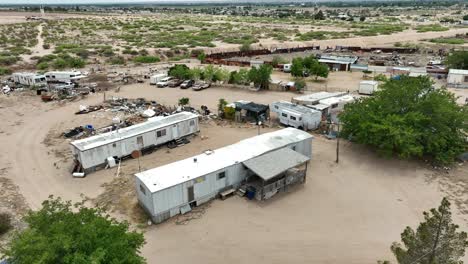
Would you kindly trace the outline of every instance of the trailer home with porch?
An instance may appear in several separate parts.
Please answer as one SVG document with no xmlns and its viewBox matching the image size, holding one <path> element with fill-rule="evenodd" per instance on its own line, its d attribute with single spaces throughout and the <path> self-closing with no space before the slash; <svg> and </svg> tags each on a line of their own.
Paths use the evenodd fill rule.
<svg viewBox="0 0 468 264">
<path fill-rule="evenodd" d="M 311 157 L 311 148 L 312 136 L 304 131 L 293 128 L 286 128 L 281 130 L 256 136 L 216 150 L 208 150 L 199 155 L 135 174 L 136 191 L 139 203 L 150 216 L 153 222 L 159 223 L 176 215 L 185 213 L 225 192 L 232 192 L 239 187 L 246 188 L 248 198 L 260 200 L 268 199 L 277 193 L 285 190 L 291 186 L 305 182 L 307 164 Z"/>
<path fill-rule="evenodd" d="M 134 150 L 143 151 L 193 134 L 199 132 L 198 115 L 188 112 L 182 112 L 166 117 L 158 117 L 150 118 L 145 122 L 124 128 L 82 139 L 71 142 L 72 150 L 75 159 L 76 171 L 79 172 L 89 173 L 106 164 L 109 157 L 119 159 L 129 156 Z"/>
</svg>

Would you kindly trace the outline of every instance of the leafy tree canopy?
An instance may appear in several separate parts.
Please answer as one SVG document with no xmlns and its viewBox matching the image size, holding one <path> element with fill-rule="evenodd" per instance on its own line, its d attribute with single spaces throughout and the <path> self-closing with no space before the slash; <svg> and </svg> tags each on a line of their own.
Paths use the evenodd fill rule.
<svg viewBox="0 0 468 264">
<path fill-rule="evenodd" d="M 467 232 L 456 231 L 460 227 L 452 222 L 450 208 L 450 202 L 445 197 L 438 209 L 431 209 L 430 212 L 424 212 L 424 222 L 420 223 L 416 231 L 408 226 L 401 235 L 403 245 L 395 242 L 391 247 L 391 249 L 397 259 L 398 263 L 403 264 L 409 263 L 430 264 L 440 263 L 449 264 L 457 264 L 461 263 L 460 258 L 464 256 L 465 250 L 468 246 Z"/>
<path fill-rule="evenodd" d="M 448 56 L 446 60 L 446 63 L 450 68 L 455 69 L 463 69 L 467 70 L 468 68 L 468 51 L 455 51 Z"/>
<path fill-rule="evenodd" d="M 268 89 L 271 78 L 272 71 L 273 69 L 271 65 L 266 64 L 262 64 L 260 67 L 256 68 L 257 67 L 252 67 L 250 70 L 248 75 L 251 82 L 253 82 L 255 86 L 260 88 L 261 89 Z"/>
<path fill-rule="evenodd" d="M 189 67 L 184 64 L 178 64 L 173 66 L 169 69 L 168 74 L 170 76 L 172 76 L 179 79 L 189 79 L 192 77 L 192 73 Z"/>
<path fill-rule="evenodd" d="M 456 99 L 453 94 L 444 89 L 436 89 L 432 87 L 432 81 L 427 77 L 420 77 L 414 78 L 403 75 L 400 80 L 389 80 L 380 86 L 380 90 L 372 97 L 364 98 L 346 105 L 344 112 L 339 116 L 343 125 L 342 136 L 347 137 L 356 142 L 376 147 L 382 153 L 388 155 L 396 154 L 403 158 L 418 157 L 429 157 L 438 163 L 452 163 L 457 155 L 466 150 L 467 144 L 465 140 L 468 123 L 468 106 L 457 106 Z"/>
<path fill-rule="evenodd" d="M 81 203 L 72 206 L 70 201 L 65 202 L 58 198 L 48 197 L 50 198 L 42 203 L 42 209 L 35 212 L 31 211 L 24 219 L 28 225 L 26 229 L 15 236 L 4 253 L 9 258 L 11 263 L 20 264 L 38 263 L 75 264 L 97 263 L 101 264 L 110 263 L 114 264 L 121 263 L 141 264 L 146 262 L 139 254 L 139 249 L 144 245 L 144 238 L 141 233 L 130 231 L 127 223 L 120 223 L 106 215 L 102 209 L 88 208 Z"/>
</svg>

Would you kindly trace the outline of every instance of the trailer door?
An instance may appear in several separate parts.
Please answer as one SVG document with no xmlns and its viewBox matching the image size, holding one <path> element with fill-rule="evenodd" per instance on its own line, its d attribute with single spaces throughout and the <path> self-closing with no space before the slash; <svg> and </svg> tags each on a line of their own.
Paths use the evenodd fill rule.
<svg viewBox="0 0 468 264">
<path fill-rule="evenodd" d="M 172 130 L 172 135 L 173 139 L 177 139 L 179 138 L 179 134 L 178 127 L 175 123 L 175 125 L 173 125 Z"/>
</svg>

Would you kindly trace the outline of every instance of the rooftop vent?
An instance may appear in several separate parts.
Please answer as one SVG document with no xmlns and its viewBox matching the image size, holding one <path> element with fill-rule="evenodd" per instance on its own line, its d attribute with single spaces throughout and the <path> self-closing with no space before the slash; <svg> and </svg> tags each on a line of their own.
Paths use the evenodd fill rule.
<svg viewBox="0 0 468 264">
<path fill-rule="evenodd" d="M 214 153 L 214 151 L 210 149 L 209 149 L 204 152 L 206 155 L 210 155 Z"/>
<path fill-rule="evenodd" d="M 197 158 L 195 158 L 193 160 L 195 164 L 197 162 Z"/>
</svg>

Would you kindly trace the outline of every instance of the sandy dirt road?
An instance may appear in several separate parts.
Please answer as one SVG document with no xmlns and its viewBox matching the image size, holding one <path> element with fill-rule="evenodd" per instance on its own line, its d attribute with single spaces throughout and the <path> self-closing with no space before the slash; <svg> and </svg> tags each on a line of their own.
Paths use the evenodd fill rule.
<svg viewBox="0 0 468 264">
<path fill-rule="evenodd" d="M 415 226 L 422 217 L 422 211 L 438 205 L 442 196 L 448 194 L 454 199 L 461 194 L 452 192 L 453 188 L 445 188 L 434 178 L 435 173 L 419 163 L 380 158 L 373 152 L 351 143 L 342 143 L 340 164 L 335 164 L 335 142 L 316 136 L 313 145 L 313 158 L 309 168 L 306 185 L 265 203 L 249 202 L 236 196 L 224 201 L 215 200 L 200 218 L 190 221 L 185 225 L 177 225 L 174 219 L 160 225 L 150 227 L 144 232 L 147 243 L 141 253 L 148 259 L 148 263 L 218 263 L 222 262 L 265 263 L 375 263 L 379 259 L 393 259 L 389 247 L 406 225 Z M 66 140 L 43 140 L 66 129 L 77 125 L 90 124 L 99 125 L 110 121 L 109 117 L 103 118 L 96 114 L 77 116 L 73 114 L 80 104 L 93 104 L 103 100 L 101 94 L 62 106 L 41 103 L 38 97 L 11 97 L 0 100 L 0 117 L 2 121 L 0 144 L 5 151 L 0 155 L 0 167 L 7 169 L 5 175 L 16 183 L 31 208 L 38 208 L 41 201 L 51 194 L 76 201 L 81 200 L 80 193 L 93 198 L 104 192 L 101 185 L 114 179 L 115 170 L 101 170 L 83 179 L 73 179 L 69 172 L 71 164 Z M 279 99 L 289 100 L 293 93 L 267 92 L 256 93 L 243 90 L 222 89 L 212 88 L 198 93 L 176 89 L 160 89 L 147 85 L 130 85 L 122 87 L 117 96 L 144 97 L 168 104 L 175 104 L 182 95 L 190 97 L 193 106 L 207 105 L 213 110 L 219 97 L 223 97 L 229 100 L 248 99 L 266 104 Z M 190 144 L 169 151 L 159 150 L 140 159 L 144 170 L 194 155 L 208 148 L 214 149 L 257 134 L 256 128 L 245 128 L 239 125 L 218 126 L 213 124 L 203 124 L 201 134 L 208 139 L 194 138 Z M 127 160 L 122 168 L 122 174 L 131 175 L 138 170 L 137 160 Z M 454 207 L 456 221 L 466 230 L 468 211 L 463 214 Z M 455 172 L 460 179 L 467 174 L 466 165 L 457 170 L 451 171 L 448 178 Z M 262 131 L 275 130 L 276 126 Z"/>
</svg>

